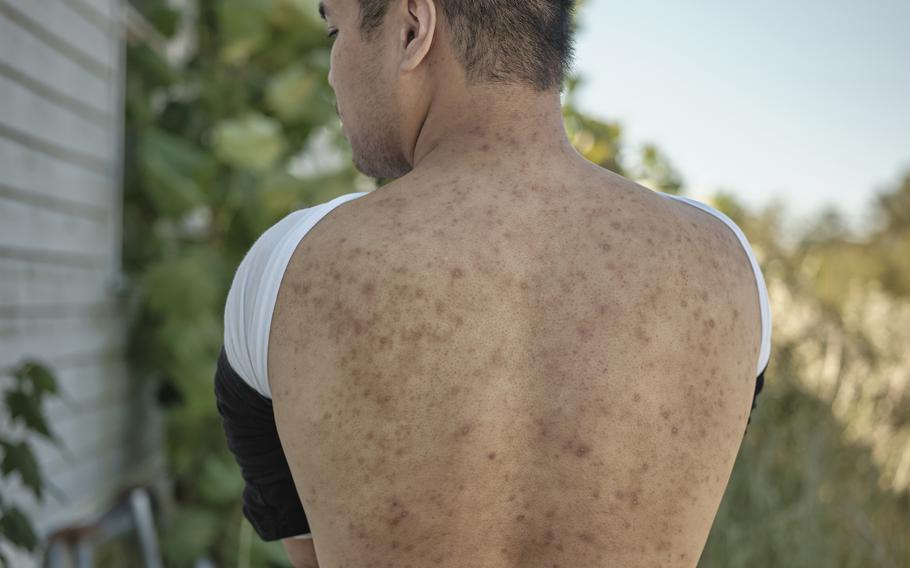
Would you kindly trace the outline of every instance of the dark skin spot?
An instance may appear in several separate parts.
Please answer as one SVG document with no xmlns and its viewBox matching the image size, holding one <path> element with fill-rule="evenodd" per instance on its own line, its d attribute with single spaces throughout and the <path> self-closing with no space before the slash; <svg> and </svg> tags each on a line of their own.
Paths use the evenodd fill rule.
<svg viewBox="0 0 910 568">
<path fill-rule="evenodd" d="M 451 272 L 453 279 L 459 279 L 463 277 L 463 273 L 462 269 L 458 268 L 454 268 Z"/>
<path fill-rule="evenodd" d="M 644 343 L 649 343 L 651 338 L 647 336 L 644 331 L 642 327 L 636 327 L 635 334 L 636 338 Z"/>
<path fill-rule="evenodd" d="M 583 325 L 576 326 L 577 333 L 582 340 L 585 341 L 589 340 L 594 335 L 591 329 Z"/>
<path fill-rule="evenodd" d="M 489 452 L 491 453 L 487 454 L 487 457 L 491 460 L 495 459 L 496 455 L 496 453 L 494 452 Z"/>
</svg>

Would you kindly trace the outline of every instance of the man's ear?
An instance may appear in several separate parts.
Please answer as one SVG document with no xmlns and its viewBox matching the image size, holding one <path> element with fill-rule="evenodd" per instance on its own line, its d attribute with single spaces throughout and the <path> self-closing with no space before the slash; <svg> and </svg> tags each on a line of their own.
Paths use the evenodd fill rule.
<svg viewBox="0 0 910 568">
<path fill-rule="evenodd" d="M 402 57 L 400 67 L 401 71 L 410 71 L 416 68 L 425 58 L 430 49 L 435 36 L 436 22 L 436 8 L 434 0 L 405 0 L 406 6 L 406 11 L 400 33 L 400 41 Z"/>
</svg>

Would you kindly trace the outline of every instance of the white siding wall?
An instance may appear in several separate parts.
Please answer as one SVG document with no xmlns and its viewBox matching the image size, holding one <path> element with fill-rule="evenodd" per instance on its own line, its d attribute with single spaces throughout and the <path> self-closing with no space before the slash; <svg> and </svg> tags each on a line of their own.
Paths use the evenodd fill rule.
<svg viewBox="0 0 910 568">
<path fill-rule="evenodd" d="M 0 486 L 5 500 L 12 499 L 30 513 L 42 535 L 79 520 L 89 520 L 110 505 L 110 500 L 127 482 L 154 480 L 161 472 L 161 423 L 148 390 L 137 388 L 123 361 L 126 336 L 124 309 L 116 293 L 121 251 L 121 148 L 124 68 L 121 26 L 122 0 L 0 0 L 0 369 L 12 366 L 28 356 L 46 360 L 58 379 L 65 400 L 50 400 L 45 407 L 53 431 L 64 441 L 66 453 L 40 439 L 32 440 L 48 483 L 62 493 L 61 501 L 50 491 L 42 504 L 36 503 L 17 481 Z M 15 437 L 4 409 L 0 404 L 0 429 Z M 9 384 L 9 377 L 0 377 L 0 392 Z"/>
</svg>

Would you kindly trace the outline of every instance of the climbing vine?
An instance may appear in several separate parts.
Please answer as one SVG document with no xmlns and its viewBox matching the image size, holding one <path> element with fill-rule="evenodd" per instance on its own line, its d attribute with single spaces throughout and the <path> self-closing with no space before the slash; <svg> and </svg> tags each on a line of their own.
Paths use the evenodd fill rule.
<svg viewBox="0 0 910 568">
<path fill-rule="evenodd" d="M 49 428 L 43 409 L 44 399 L 58 394 L 57 381 L 49 368 L 36 359 L 27 359 L 5 373 L 14 379 L 13 385 L 3 392 L 4 414 L 9 417 L 11 429 L 19 428 L 22 433 L 14 438 L 5 432 L 0 436 L 0 473 L 6 486 L 16 479 L 39 500 L 43 499 L 46 483 L 42 475 L 39 463 L 33 451 L 30 436 L 40 436 L 60 447 L 60 441 Z M 16 547 L 32 552 L 40 545 L 31 518 L 9 498 L 0 495 L 0 543 L 4 540 Z M 12 566 L 9 560 L 0 550 L 0 566 Z"/>
</svg>

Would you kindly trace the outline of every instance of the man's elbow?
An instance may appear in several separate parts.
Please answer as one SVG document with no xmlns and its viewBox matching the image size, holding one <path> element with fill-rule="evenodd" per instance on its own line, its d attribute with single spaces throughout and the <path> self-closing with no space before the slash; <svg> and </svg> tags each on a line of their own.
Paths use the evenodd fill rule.
<svg viewBox="0 0 910 568">
<path fill-rule="evenodd" d="M 313 539 L 307 539 L 285 538 L 282 543 L 294 568 L 318 568 L 318 562 L 315 551 L 314 543 Z"/>
</svg>

